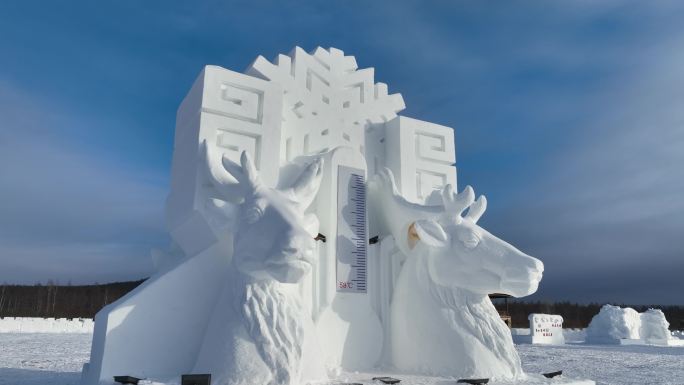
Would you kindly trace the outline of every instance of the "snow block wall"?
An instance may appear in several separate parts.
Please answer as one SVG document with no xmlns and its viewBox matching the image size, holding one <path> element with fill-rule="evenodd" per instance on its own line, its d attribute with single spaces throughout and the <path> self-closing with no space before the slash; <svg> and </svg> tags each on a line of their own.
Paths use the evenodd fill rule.
<svg viewBox="0 0 684 385">
<path fill-rule="evenodd" d="M 641 320 L 640 337 L 647 342 L 655 342 L 666 341 L 673 338 L 669 330 L 669 323 L 661 310 L 657 309 L 649 309 L 645 312 L 641 313 Z"/>
<path fill-rule="evenodd" d="M 160 272 L 117 301 L 105 307 L 96 315 L 90 362 L 83 374 L 84 384 L 112 383 L 113 375 L 131 375 L 141 378 L 188 373 L 193 367 L 202 342 L 209 318 L 223 286 L 232 247 L 226 243 L 219 243 L 169 270 Z"/>
<path fill-rule="evenodd" d="M 610 344 L 618 344 L 621 339 L 639 339 L 639 333 L 641 325 L 641 319 L 639 313 L 635 310 L 631 308 L 621 308 L 617 306 L 609 305 L 604 305 L 598 314 L 593 317 L 586 331 L 587 335 L 587 342 L 593 343 Z"/>
<path fill-rule="evenodd" d="M 58 318 L 60 319 L 50 318 L 10 317 L 0 318 L 0 333 L 93 333 L 94 323 L 92 319 L 86 319 L 82 318 L 74 319 Z"/>
<path fill-rule="evenodd" d="M 531 343 L 536 344 L 564 344 L 565 342 L 562 326 L 563 322 L 563 318 L 559 315 L 553 315 L 537 313 L 533 313 L 528 316 L 530 327 L 530 331 Z"/>
</svg>

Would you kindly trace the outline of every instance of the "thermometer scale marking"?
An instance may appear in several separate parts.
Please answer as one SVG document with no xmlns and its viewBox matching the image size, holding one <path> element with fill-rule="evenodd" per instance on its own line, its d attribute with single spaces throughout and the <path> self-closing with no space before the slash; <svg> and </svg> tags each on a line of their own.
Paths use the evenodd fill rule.
<svg viewBox="0 0 684 385">
<path fill-rule="evenodd" d="M 342 166 L 338 167 L 338 213 L 336 247 L 337 259 L 337 291 L 342 292 L 367 293 L 367 236 L 366 213 L 366 193 L 365 174 L 363 170 Z"/>
</svg>

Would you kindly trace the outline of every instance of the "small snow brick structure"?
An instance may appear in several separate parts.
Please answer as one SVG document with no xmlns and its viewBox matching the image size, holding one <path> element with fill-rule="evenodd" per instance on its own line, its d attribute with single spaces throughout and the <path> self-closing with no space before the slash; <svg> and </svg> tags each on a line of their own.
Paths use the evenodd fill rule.
<svg viewBox="0 0 684 385">
<path fill-rule="evenodd" d="M 640 314 L 641 321 L 640 334 L 640 338 L 644 340 L 647 343 L 663 345 L 667 345 L 667 341 L 673 338 L 669 330 L 669 323 L 661 309 L 648 309 L 647 311 Z"/>
<path fill-rule="evenodd" d="M 553 315 L 537 313 L 533 313 L 528 316 L 530 327 L 530 342 L 533 344 L 564 344 L 565 342 L 562 329 L 563 319 L 560 315 Z"/>
<path fill-rule="evenodd" d="M 607 344 L 619 344 L 621 339 L 639 339 L 639 333 L 641 325 L 641 319 L 639 313 L 635 310 L 631 308 L 621 308 L 618 306 L 608 305 L 604 305 L 598 314 L 593 317 L 586 331 L 587 336 L 586 339 L 588 343 Z"/>
<path fill-rule="evenodd" d="M 622 308 L 611 305 L 604 305 L 598 314 L 593 317 L 587 329 L 587 342 L 599 344 L 616 344 L 631 345 L 635 344 L 672 345 L 680 345 L 672 335 L 669 330 L 669 324 L 661 310 L 657 309 L 649 309 L 645 312 L 639 313 L 631 308 Z"/>
<path fill-rule="evenodd" d="M 484 196 L 477 199 L 469 186 L 457 195 L 453 129 L 396 114 L 405 107 L 401 94 L 389 94 L 387 84 L 375 83 L 373 69 L 358 69 L 355 58 L 339 50 L 318 48 L 310 53 L 296 47 L 289 55 L 279 55 L 273 63 L 259 56 L 244 74 L 211 65 L 204 68 L 178 109 L 170 193 L 167 204 L 168 225 L 174 244 L 168 253 L 154 252 L 159 271 L 132 292 L 99 312 L 96 318 L 90 363 L 84 367 L 83 385 L 111 384 L 113 375 L 127 375 L 176 383 L 184 373 L 211 373 L 213 385 L 295 385 L 326 380 L 329 373 L 363 370 L 386 364 L 417 373 L 473 378 L 525 379 L 509 331 L 486 295 L 496 292 L 521 297 L 536 291 L 544 265 L 476 225 L 487 205 Z"/>
</svg>

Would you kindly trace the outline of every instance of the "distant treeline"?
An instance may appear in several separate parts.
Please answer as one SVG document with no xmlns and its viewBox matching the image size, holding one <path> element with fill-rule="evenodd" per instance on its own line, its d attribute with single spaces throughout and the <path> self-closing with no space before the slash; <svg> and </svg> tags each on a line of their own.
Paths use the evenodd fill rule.
<svg viewBox="0 0 684 385">
<path fill-rule="evenodd" d="M 123 282 L 95 285 L 74 286 L 70 285 L 58 285 L 51 283 L 30 286 L 8 285 L 0 285 L 0 317 L 91 318 L 104 306 L 115 301 L 141 284 L 144 280 Z M 497 299 L 493 301 L 498 310 L 508 312 L 512 319 L 512 327 L 529 327 L 527 316 L 532 313 L 560 314 L 564 319 L 564 328 L 585 328 L 601 308 L 602 304 L 581 304 L 566 302 L 524 302 L 509 300 L 507 307 L 503 299 Z M 640 312 L 653 308 L 661 309 L 665 314 L 673 329 L 684 330 L 684 306 L 636 305 L 618 305 L 622 307 L 631 307 Z"/>
<path fill-rule="evenodd" d="M 532 313 L 559 314 L 564 318 L 563 328 L 586 328 L 594 315 L 598 313 L 602 305 L 597 303 L 585 304 L 580 304 L 568 302 L 522 302 L 509 300 L 508 305 L 508 311 L 512 320 L 512 327 L 516 327 L 520 328 L 529 327 L 528 315 Z M 639 312 L 643 312 L 650 308 L 661 309 L 670 323 L 670 330 L 679 330 L 684 329 L 684 306 L 639 305 L 614 304 L 623 307 L 631 307 Z M 494 302 L 497 309 L 501 311 L 506 311 L 506 306 L 504 300 L 497 298 Z"/>
<path fill-rule="evenodd" d="M 121 282 L 97 285 L 71 286 L 62 286 L 51 283 L 30 286 L 16 285 L 0 285 L 0 317 L 84 318 L 92 318 L 104 306 L 115 301 L 142 283 L 142 281 Z"/>
</svg>

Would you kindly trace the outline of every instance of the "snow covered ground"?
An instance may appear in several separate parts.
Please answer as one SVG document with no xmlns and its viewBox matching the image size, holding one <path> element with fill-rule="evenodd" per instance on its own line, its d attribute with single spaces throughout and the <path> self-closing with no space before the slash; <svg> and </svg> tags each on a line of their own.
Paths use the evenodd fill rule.
<svg viewBox="0 0 684 385">
<path fill-rule="evenodd" d="M 83 364 L 89 360 L 92 335 L 83 333 L 61 334 L 56 333 L 44 334 L 0 333 L 0 385 L 77 385 L 80 379 L 80 372 Z"/>
<path fill-rule="evenodd" d="M 528 372 L 545 372 L 557 370 L 563 370 L 565 374 L 578 378 L 587 378 L 595 380 L 599 384 L 623 385 L 640 384 L 653 384 L 684 385 L 684 347 L 593 345 L 570 343 L 570 344 L 554 346 L 548 345 L 518 345 L 517 347 L 522 359 L 524 370 Z"/>
<path fill-rule="evenodd" d="M 517 346 L 526 372 L 535 373 L 562 370 L 569 376 L 596 380 L 598 384 L 624 385 L 639 384 L 654 384 L 684 385 L 684 347 L 628 346 L 604 346 L 573 343 L 561 346 L 521 345 Z M 0 385 L 79 385 L 81 365 L 89 360 L 91 334 L 34 334 L 0 333 Z M 405 379 L 401 384 L 412 385 L 455 385 L 455 381 L 430 379 L 423 377 L 411 377 L 388 373 L 384 373 Z M 360 378 L 358 373 L 347 376 L 343 374 L 339 380 Z"/>
<path fill-rule="evenodd" d="M 5 317 L 0 319 L 0 333 L 82 333 L 93 334 L 94 324 L 93 319 L 79 318 L 71 319 L 61 318 L 57 319 L 53 318 L 39 318 Z"/>
</svg>

